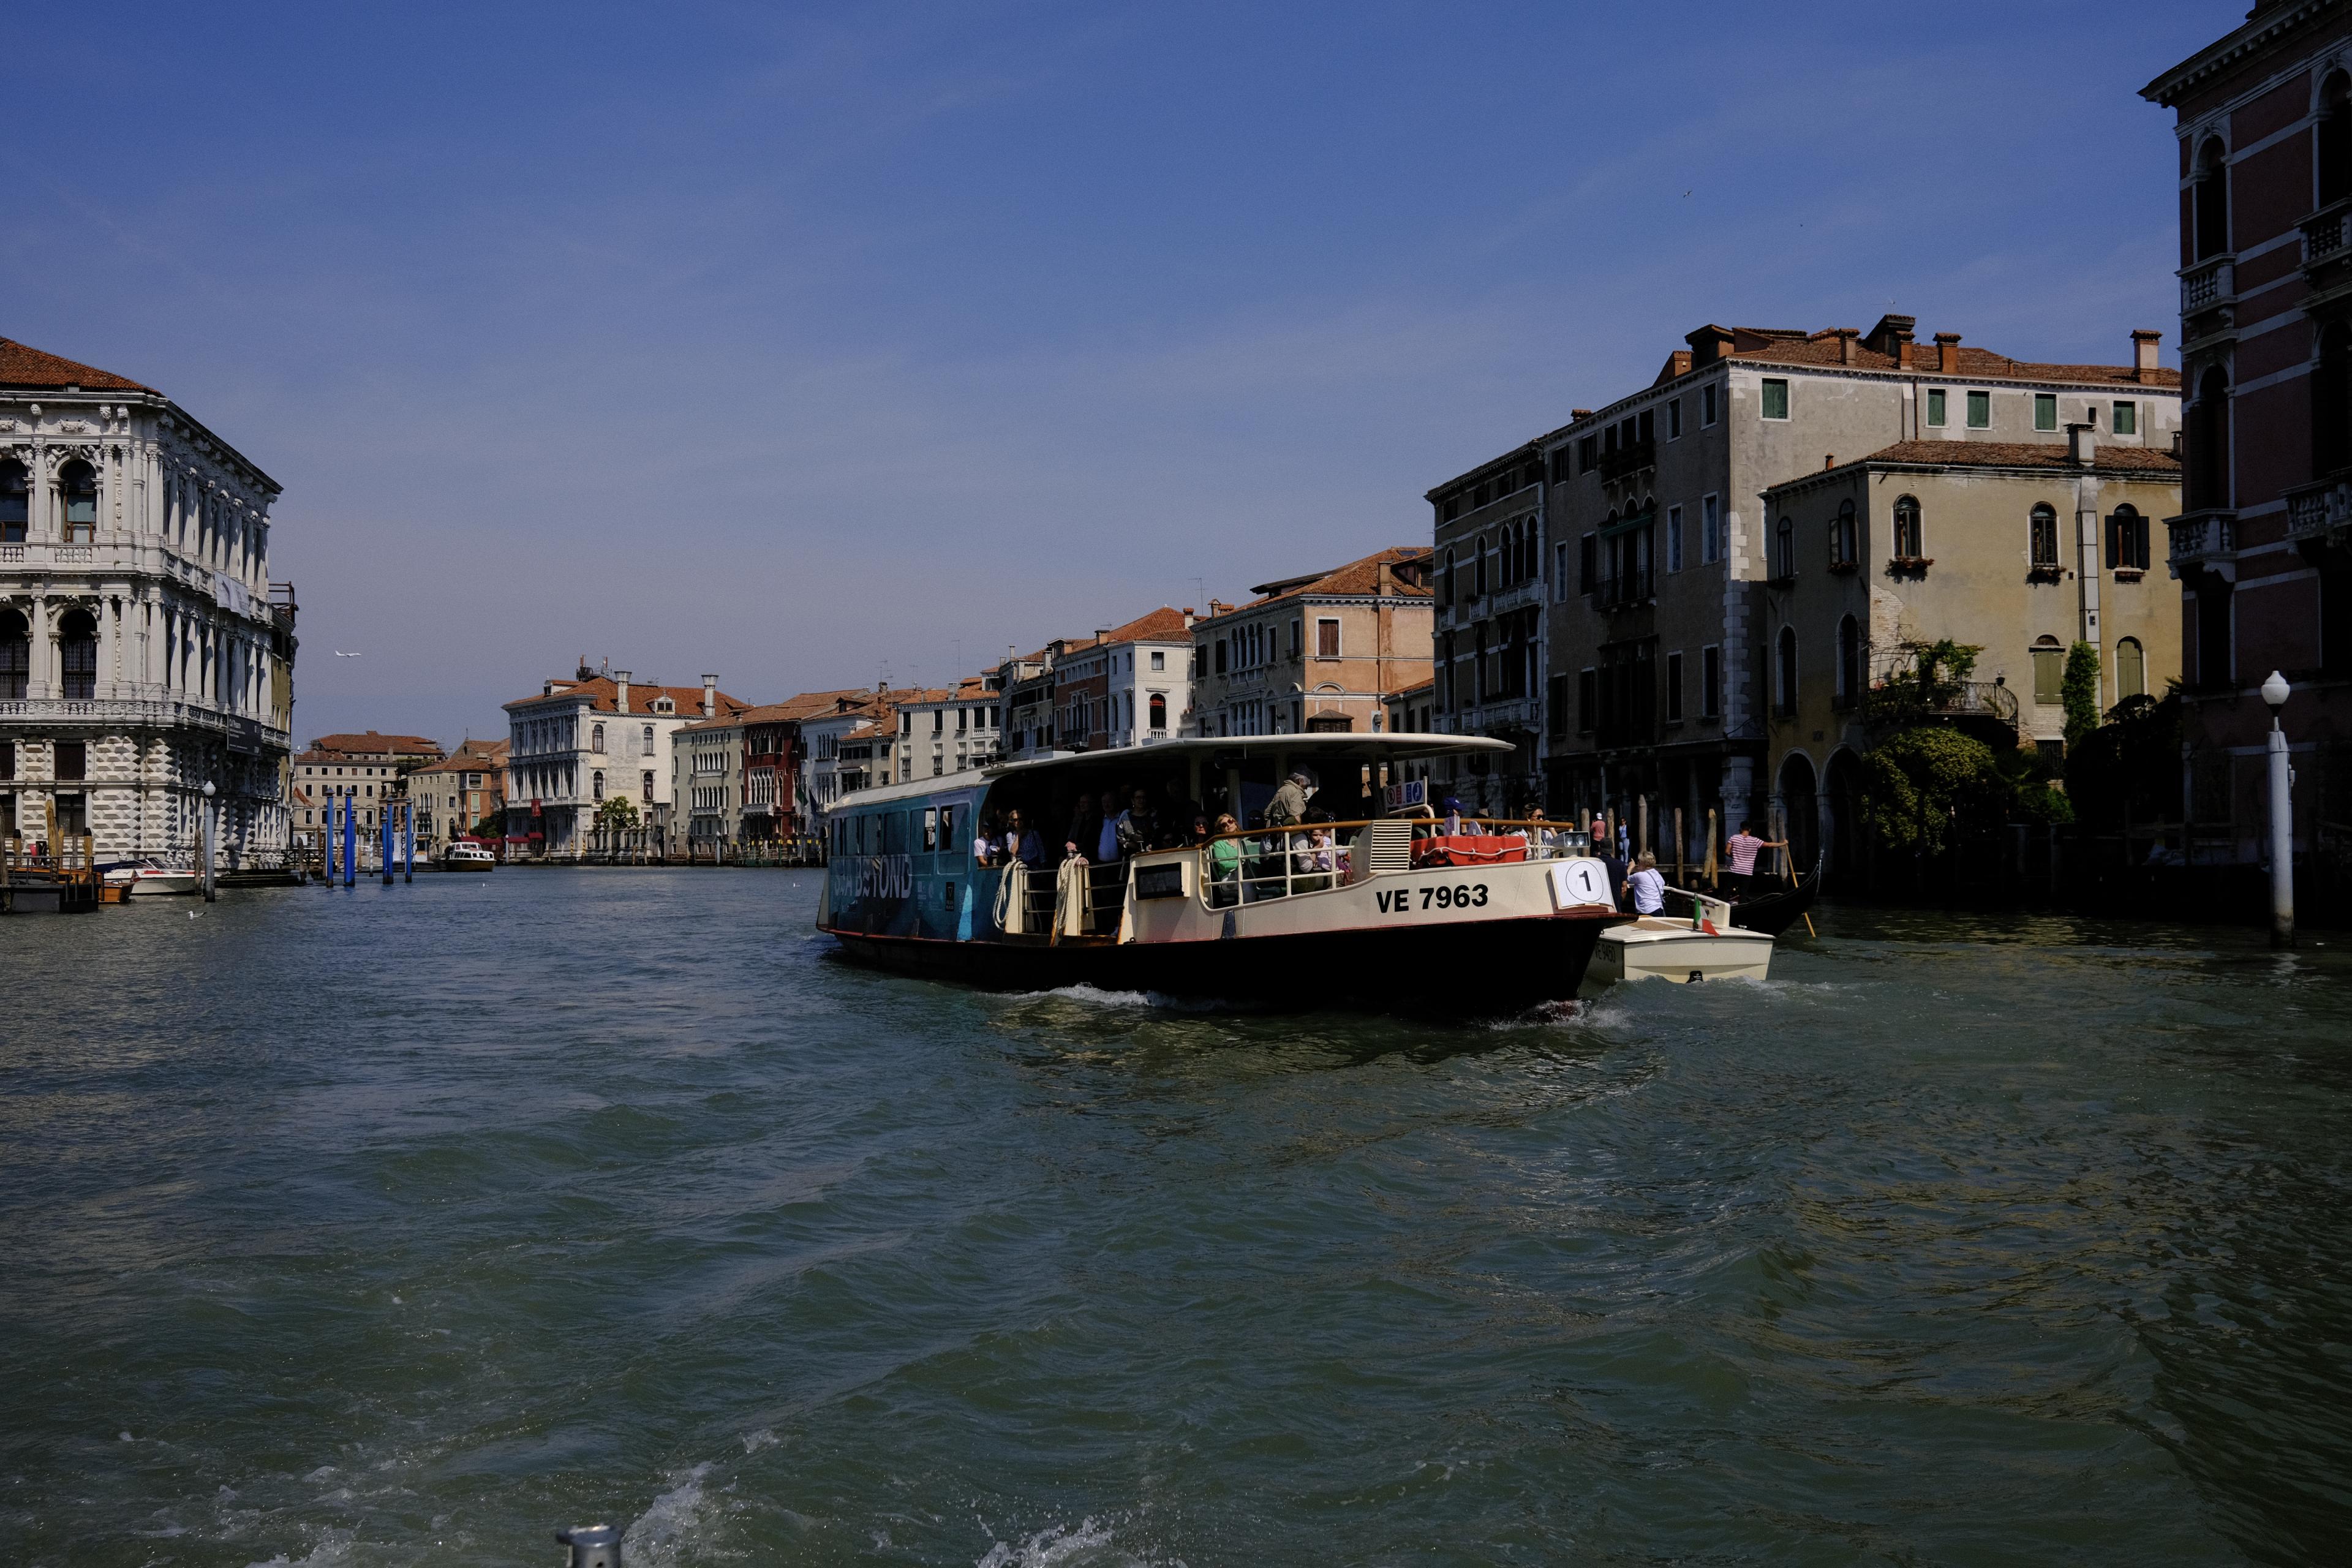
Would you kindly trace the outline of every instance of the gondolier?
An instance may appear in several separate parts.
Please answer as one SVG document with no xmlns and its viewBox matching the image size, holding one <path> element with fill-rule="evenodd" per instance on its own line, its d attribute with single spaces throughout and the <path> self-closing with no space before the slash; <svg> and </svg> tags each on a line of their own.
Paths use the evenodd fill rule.
<svg viewBox="0 0 2352 1568">
<path fill-rule="evenodd" d="M 1735 899 L 1748 896 L 1755 878 L 1755 865 L 1759 851 L 1766 848 L 1787 848 L 1786 841 L 1770 841 L 1757 837 L 1749 832 L 1749 824 L 1743 819 L 1737 833 L 1726 842 L 1730 859 L 1729 874 Z"/>
</svg>

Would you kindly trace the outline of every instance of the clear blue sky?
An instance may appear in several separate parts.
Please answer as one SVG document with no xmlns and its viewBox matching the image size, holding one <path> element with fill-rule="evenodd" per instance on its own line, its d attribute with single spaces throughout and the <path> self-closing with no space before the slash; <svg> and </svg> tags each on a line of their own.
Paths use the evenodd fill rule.
<svg viewBox="0 0 2352 1568">
<path fill-rule="evenodd" d="M 1427 535 L 1426 488 L 1639 384 L 1702 321 L 1866 328 L 1887 306 L 2021 357 L 2121 361 L 2134 326 L 2176 332 L 2174 140 L 2137 87 L 2239 21 L 2244 4 L 1903 5 L 605 5 L 358 8 L 115 5 L 20 13 L 11 29 L 0 333 L 157 384 L 280 479 L 272 565 L 303 603 L 296 726 L 503 734 L 499 706 L 584 655 L 679 684 L 709 668 L 750 700 L 875 679 L 940 681 L 1004 652 Z"/>
</svg>

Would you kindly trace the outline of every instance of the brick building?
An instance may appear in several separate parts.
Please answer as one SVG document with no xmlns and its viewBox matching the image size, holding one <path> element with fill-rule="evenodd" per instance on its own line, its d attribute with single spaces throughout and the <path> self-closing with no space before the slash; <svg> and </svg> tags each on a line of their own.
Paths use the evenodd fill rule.
<svg viewBox="0 0 2352 1568">
<path fill-rule="evenodd" d="M 2198 860 L 2250 863 L 2265 858 L 2268 814 L 2263 784 L 2270 713 L 2258 688 L 2277 668 L 2294 688 L 2282 716 L 2294 758 L 2295 847 L 2343 858 L 2352 846 L 2326 825 L 2352 823 L 2352 6 L 2336 0 L 2263 0 L 2237 28 L 2148 83 L 2142 95 L 2177 114 L 2183 373 L 2187 388 L 2183 510 L 2169 520 L 2169 569 L 2179 581 L 2186 666 L 2187 791 Z"/>
</svg>

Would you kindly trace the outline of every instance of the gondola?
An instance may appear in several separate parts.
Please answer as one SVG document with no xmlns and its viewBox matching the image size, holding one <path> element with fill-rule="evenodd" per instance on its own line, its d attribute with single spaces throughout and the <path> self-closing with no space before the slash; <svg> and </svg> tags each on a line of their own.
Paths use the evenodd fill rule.
<svg viewBox="0 0 2352 1568">
<path fill-rule="evenodd" d="M 1775 893 L 1743 899 L 1731 904 L 1731 922 L 1737 927 L 1778 936 L 1804 918 L 1814 901 L 1825 861 L 1826 848 L 1824 845 L 1811 873 L 1801 877 L 1795 886 Z"/>
</svg>

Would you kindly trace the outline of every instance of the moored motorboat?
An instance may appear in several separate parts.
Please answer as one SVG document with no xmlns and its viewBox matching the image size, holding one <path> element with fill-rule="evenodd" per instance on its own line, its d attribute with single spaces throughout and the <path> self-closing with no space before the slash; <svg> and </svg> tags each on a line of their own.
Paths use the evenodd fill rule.
<svg viewBox="0 0 2352 1568">
<path fill-rule="evenodd" d="M 1614 908 L 1604 867 L 1557 825 L 1476 818 L 1441 826 L 1391 774 L 1430 758 L 1507 751 L 1507 743 L 1470 736 L 1341 733 L 1176 740 L 1100 752 L 1058 754 L 1002 765 L 949 788 L 937 780 L 877 787 L 845 796 L 829 815 L 830 864 L 818 922 L 853 962 L 999 989 L 1049 990 L 1071 985 L 1271 1004 L 1497 1015 L 1575 996 L 1601 931 L 1628 919 Z M 1106 789 L 1180 808 L 1187 827 L 1202 816 L 1203 785 L 1249 826 L 1171 846 L 1155 826 L 1154 845 L 1099 864 L 1064 852 L 1075 803 Z M 1301 771 L 1321 777 L 1318 797 L 1354 808 L 1265 826 L 1280 782 Z M 1013 842 L 1031 858 L 975 858 L 973 837 L 1014 815 L 1034 826 Z"/>
<path fill-rule="evenodd" d="M 1775 939 L 1769 932 L 1739 929 L 1732 924 L 1733 905 L 1706 895 L 1668 889 L 1669 897 L 1692 902 L 1690 915 L 1646 914 L 1601 932 L 1584 986 L 1588 995 L 1616 982 L 1655 978 L 1683 984 L 1733 978 L 1767 978 Z"/>
<path fill-rule="evenodd" d="M 106 870 L 103 877 L 108 885 L 121 888 L 124 898 L 201 893 L 203 885 L 201 874 L 192 868 L 169 868 L 152 857 L 117 865 Z"/>
</svg>

